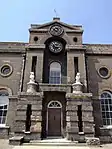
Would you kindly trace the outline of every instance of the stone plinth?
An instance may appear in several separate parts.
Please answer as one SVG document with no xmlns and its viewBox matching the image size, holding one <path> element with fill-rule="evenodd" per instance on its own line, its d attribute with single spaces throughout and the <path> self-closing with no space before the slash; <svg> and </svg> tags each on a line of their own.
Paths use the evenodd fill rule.
<svg viewBox="0 0 112 149">
<path fill-rule="evenodd" d="M 35 79 L 34 72 L 30 72 L 30 80 L 27 84 L 27 93 L 37 93 L 35 92 L 39 91 L 39 86 L 35 81 Z"/>
<path fill-rule="evenodd" d="M 27 93 L 36 93 L 37 91 L 37 83 L 32 82 L 28 82 L 30 83 L 27 83 Z"/>
<path fill-rule="evenodd" d="M 77 94 L 81 94 L 82 92 L 82 87 L 83 85 L 79 82 L 80 83 L 76 83 L 72 84 L 73 89 L 73 93 Z"/>
</svg>

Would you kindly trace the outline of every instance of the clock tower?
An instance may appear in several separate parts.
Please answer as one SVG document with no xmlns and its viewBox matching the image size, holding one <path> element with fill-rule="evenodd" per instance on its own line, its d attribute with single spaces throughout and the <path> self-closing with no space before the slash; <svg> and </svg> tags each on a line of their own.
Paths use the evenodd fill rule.
<svg viewBox="0 0 112 149">
<path fill-rule="evenodd" d="M 38 100 L 40 109 L 35 109 L 39 111 L 37 114 L 39 117 L 38 123 L 42 126 L 40 130 L 41 130 L 42 139 L 49 136 L 60 136 L 64 137 L 70 122 L 73 126 L 73 130 L 76 127 L 75 124 L 77 125 L 77 129 L 74 133 L 74 136 L 77 138 L 75 134 L 78 134 L 78 131 L 83 129 L 82 123 L 81 114 L 79 115 L 81 125 L 79 127 L 77 120 L 78 117 L 76 113 L 75 109 L 72 109 L 77 118 L 72 121 L 72 116 L 68 115 L 71 111 L 68 105 L 72 103 L 68 99 L 68 93 L 72 93 L 72 84 L 74 83 L 75 79 L 77 73 L 80 72 L 81 84 L 83 84 L 83 91 L 85 92 L 87 91 L 86 78 L 85 55 L 85 49 L 82 44 L 82 35 L 83 31 L 81 26 L 69 25 L 61 22 L 59 18 L 54 18 L 53 21 L 42 25 L 33 24 L 29 30 L 30 34 L 29 43 L 26 47 L 26 62 L 24 70 L 23 92 L 27 91 L 27 84 L 29 80 L 30 72 L 33 72 L 35 77 L 34 76 L 35 81 L 39 83 L 39 91 L 43 91 L 43 97 Z M 79 108 L 80 114 L 81 112 L 81 106 L 77 106 L 78 102 L 73 102 L 72 104 Z M 68 130 L 70 138 L 72 137 Z M 72 126 L 69 130 L 72 131 Z M 93 135 L 93 132 L 90 133 Z"/>
</svg>

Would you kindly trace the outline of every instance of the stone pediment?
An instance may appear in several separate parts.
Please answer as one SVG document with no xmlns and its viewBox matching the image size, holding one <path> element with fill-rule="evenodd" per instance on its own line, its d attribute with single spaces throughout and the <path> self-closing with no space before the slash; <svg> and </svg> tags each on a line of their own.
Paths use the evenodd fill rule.
<svg viewBox="0 0 112 149">
<path fill-rule="evenodd" d="M 39 25 L 40 24 L 31 24 L 31 28 L 29 30 L 30 32 L 34 32 L 38 31 L 36 32 L 40 31 L 47 32 L 50 27 L 51 26 L 55 24 L 57 24 L 61 26 L 62 28 L 63 26 L 63 29 L 69 32 L 83 32 L 82 26 L 76 25 L 72 25 L 64 23 L 60 21 L 60 18 L 53 18 L 53 21 L 43 24 Z"/>
<path fill-rule="evenodd" d="M 53 21 L 43 24 L 40 25 L 36 24 L 32 24 L 30 30 L 29 28 L 30 34 L 30 44 L 40 44 L 40 45 L 45 43 L 47 40 L 48 39 L 53 38 L 51 37 L 57 38 L 57 37 L 62 39 L 69 45 L 81 45 L 82 43 L 82 35 L 83 31 L 82 26 L 78 25 L 71 25 L 61 22 L 59 18 L 54 18 Z M 37 39 L 36 43 L 34 39 L 36 37 Z M 75 43 L 74 38 L 76 38 L 76 42 Z"/>
</svg>

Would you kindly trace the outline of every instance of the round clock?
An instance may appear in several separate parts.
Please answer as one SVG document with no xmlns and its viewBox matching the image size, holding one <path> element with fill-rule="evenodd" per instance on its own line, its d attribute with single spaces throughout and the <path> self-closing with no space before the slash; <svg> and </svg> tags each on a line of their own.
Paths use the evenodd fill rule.
<svg viewBox="0 0 112 149">
<path fill-rule="evenodd" d="M 62 51 L 63 47 L 62 43 L 58 41 L 52 41 L 49 45 L 49 47 L 50 51 L 54 53 L 58 53 Z"/>
<path fill-rule="evenodd" d="M 53 24 L 50 28 L 50 31 L 49 31 L 51 35 L 55 36 L 59 36 L 63 33 L 63 29 L 60 25 L 56 24 L 54 26 Z"/>
</svg>

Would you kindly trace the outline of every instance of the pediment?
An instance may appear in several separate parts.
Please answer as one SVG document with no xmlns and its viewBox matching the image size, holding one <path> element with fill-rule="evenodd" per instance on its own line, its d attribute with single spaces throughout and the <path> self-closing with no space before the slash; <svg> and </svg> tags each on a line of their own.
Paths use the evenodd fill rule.
<svg viewBox="0 0 112 149">
<path fill-rule="evenodd" d="M 49 29 L 50 27 L 51 26 L 55 24 L 57 24 L 61 26 L 61 28 L 62 26 L 64 30 L 74 31 L 78 32 L 76 31 L 80 32 L 83 32 L 82 27 L 82 26 L 77 25 L 73 25 L 67 24 L 63 22 L 60 21 L 60 19 L 56 18 L 54 19 L 53 20 L 53 21 L 43 24 L 39 25 L 40 24 L 31 24 L 31 29 L 30 27 L 29 31 L 34 31 L 39 30 L 37 31 L 42 30 L 40 31 L 44 30 L 44 31 Z"/>
</svg>

